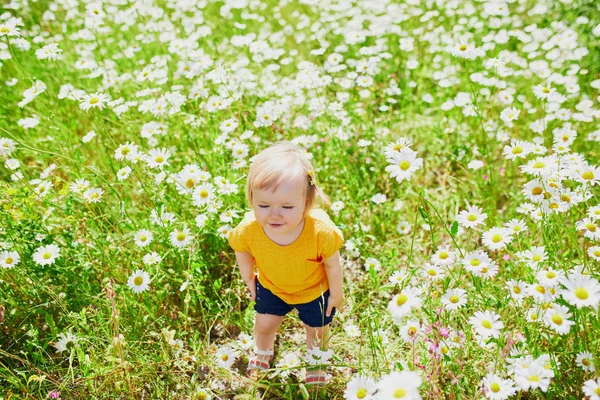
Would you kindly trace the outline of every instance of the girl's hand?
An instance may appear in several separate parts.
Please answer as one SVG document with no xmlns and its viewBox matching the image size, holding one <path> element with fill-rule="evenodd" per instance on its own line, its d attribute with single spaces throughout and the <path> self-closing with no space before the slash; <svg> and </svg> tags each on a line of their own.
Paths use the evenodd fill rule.
<svg viewBox="0 0 600 400">
<path fill-rule="evenodd" d="M 344 300 L 344 296 L 340 293 L 339 295 L 335 294 L 329 296 L 328 301 L 328 306 L 326 311 L 326 315 L 328 318 L 331 314 L 334 307 L 336 308 L 339 313 L 340 311 L 341 313 Z"/>
<path fill-rule="evenodd" d="M 256 298 L 256 279 L 255 275 L 253 275 L 251 280 L 247 282 L 246 283 L 247 286 L 250 292 L 251 299 L 253 302 Z"/>
</svg>

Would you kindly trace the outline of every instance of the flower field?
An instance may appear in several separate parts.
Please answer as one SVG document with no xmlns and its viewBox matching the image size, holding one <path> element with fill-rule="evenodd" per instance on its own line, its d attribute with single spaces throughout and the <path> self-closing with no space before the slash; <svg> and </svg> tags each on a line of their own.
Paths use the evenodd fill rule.
<svg viewBox="0 0 600 400">
<path fill-rule="evenodd" d="M 594 0 L 195 0 L 5 0 L 0 8 L 0 400 L 17 399 L 582 399 L 600 400 L 600 5 Z M 331 349 L 306 351 L 302 325 L 295 314 L 286 318 L 277 338 L 272 368 L 256 380 L 245 375 L 252 349 L 253 305 L 226 237 L 249 209 L 245 199 L 246 174 L 253 155 L 279 140 L 289 140 L 305 148 L 315 167 L 315 179 L 332 201 L 326 211 L 342 232 L 345 306 L 333 321 Z M 328 385 L 314 389 L 304 384 L 306 366 L 326 365 Z"/>
</svg>

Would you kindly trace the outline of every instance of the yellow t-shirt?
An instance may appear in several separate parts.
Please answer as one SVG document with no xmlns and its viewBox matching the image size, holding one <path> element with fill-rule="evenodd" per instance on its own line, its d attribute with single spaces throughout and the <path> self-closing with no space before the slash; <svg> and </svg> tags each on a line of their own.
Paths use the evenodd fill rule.
<svg viewBox="0 0 600 400">
<path fill-rule="evenodd" d="M 328 283 L 323 260 L 335 254 L 344 241 L 341 231 L 336 227 L 325 212 L 320 209 L 311 209 L 306 217 L 302 233 L 293 243 L 283 246 L 272 241 L 265 233 L 259 223 L 255 220 L 253 212 L 249 212 L 236 228 L 229 233 L 228 240 L 231 247 L 237 252 L 248 252 L 254 257 L 260 284 L 289 304 L 300 304 L 309 302 L 321 296 L 328 288 Z"/>
</svg>

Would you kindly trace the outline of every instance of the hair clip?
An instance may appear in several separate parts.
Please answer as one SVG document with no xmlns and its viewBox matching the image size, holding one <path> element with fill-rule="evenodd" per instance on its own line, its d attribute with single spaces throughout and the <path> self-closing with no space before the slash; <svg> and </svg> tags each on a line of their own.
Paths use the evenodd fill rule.
<svg viewBox="0 0 600 400">
<path fill-rule="evenodd" d="M 313 170 L 309 170 L 308 169 L 307 174 L 310 179 L 310 184 L 313 186 L 315 186 L 316 183 L 314 179 L 314 172 Z"/>
</svg>

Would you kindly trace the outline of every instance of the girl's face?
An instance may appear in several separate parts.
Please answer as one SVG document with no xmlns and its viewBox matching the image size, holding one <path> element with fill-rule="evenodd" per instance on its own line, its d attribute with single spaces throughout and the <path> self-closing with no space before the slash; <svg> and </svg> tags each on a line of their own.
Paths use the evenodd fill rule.
<svg viewBox="0 0 600 400">
<path fill-rule="evenodd" d="M 264 190 L 254 189 L 252 193 L 253 201 L 252 206 L 256 219 L 266 232 L 275 236 L 290 234 L 295 232 L 303 220 L 305 207 L 304 180 L 302 177 L 297 177 L 283 181 L 275 191 L 268 189 Z"/>
</svg>

